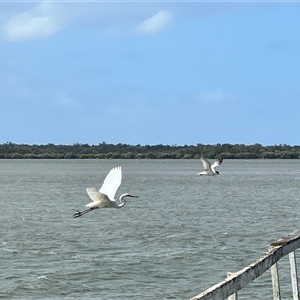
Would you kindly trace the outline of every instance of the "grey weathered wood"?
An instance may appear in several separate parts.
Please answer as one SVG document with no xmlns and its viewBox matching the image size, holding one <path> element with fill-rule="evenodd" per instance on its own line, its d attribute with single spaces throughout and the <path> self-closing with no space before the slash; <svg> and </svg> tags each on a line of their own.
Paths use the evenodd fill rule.
<svg viewBox="0 0 300 300">
<path fill-rule="evenodd" d="M 228 300 L 238 300 L 238 294 L 236 293 L 233 294 L 228 297 Z M 227 278 L 230 278 L 235 275 L 235 273 L 229 272 L 227 274 Z"/>
<path fill-rule="evenodd" d="M 226 298 L 232 294 L 236 293 L 239 290 L 247 285 L 262 274 L 272 266 L 276 262 L 281 258 L 281 247 L 273 248 L 273 250 L 254 263 L 241 270 L 231 277 L 213 286 L 202 293 L 190 299 L 193 300 L 204 300 L 213 299 L 217 300 Z"/>
<path fill-rule="evenodd" d="M 292 233 L 284 237 L 283 237 L 276 241 L 271 243 L 271 246 L 283 246 L 294 242 L 300 239 L 300 230 L 297 230 Z"/>
<path fill-rule="evenodd" d="M 279 281 L 278 270 L 278 265 L 276 262 L 271 268 L 271 274 L 273 289 L 273 296 L 274 300 L 281 300 L 280 289 Z"/>
<path fill-rule="evenodd" d="M 225 280 L 211 287 L 205 291 L 190 299 L 192 300 L 216 300 L 225 299 L 247 285 L 258 277 L 280 260 L 284 256 L 294 251 L 300 247 L 300 230 L 297 231 L 272 243 L 268 253 L 264 256 L 255 262 L 231 276 Z M 278 297 L 273 299 L 280 299 L 280 295 L 279 284 L 276 292 Z"/>
<path fill-rule="evenodd" d="M 291 278 L 293 294 L 293 300 L 299 300 L 299 299 L 298 280 L 297 275 L 296 258 L 295 253 L 294 251 L 289 254 L 289 258 L 291 270 Z"/>
</svg>

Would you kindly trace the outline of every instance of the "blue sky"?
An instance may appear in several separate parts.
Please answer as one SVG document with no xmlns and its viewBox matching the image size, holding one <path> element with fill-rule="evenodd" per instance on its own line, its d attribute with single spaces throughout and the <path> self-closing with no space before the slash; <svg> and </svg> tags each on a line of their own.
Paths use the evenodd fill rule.
<svg viewBox="0 0 300 300">
<path fill-rule="evenodd" d="M 0 125 L 1 129 L 0 143 L 7 142 L 33 144 L 113 143 L 151 145 L 160 144 L 181 145 L 229 143 L 234 144 L 249 144 L 260 143 L 264 145 L 284 144 L 300 145 L 300 2 L 200 2 L 168 2 L 150 1 L 128 2 L 124 1 L 112 2 L 95 1 L 91 2 L 24 2 L 14 2 L 0 2 Z"/>
</svg>

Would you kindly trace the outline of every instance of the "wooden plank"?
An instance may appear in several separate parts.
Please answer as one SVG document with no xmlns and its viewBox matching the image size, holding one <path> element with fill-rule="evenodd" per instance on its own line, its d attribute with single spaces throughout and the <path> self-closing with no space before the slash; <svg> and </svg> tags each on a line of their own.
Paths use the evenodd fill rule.
<svg viewBox="0 0 300 300">
<path fill-rule="evenodd" d="M 273 296 L 274 300 L 281 300 L 280 289 L 279 281 L 278 270 L 278 265 L 276 262 L 271 268 L 272 285 L 273 287 Z"/>
<path fill-rule="evenodd" d="M 192 300 L 216 300 L 228 298 L 228 297 L 247 285 L 262 274 L 267 270 L 282 257 L 282 247 L 273 247 L 271 251 L 254 263 L 241 270 L 225 280 L 213 286 L 202 293 L 190 299 Z"/>
<path fill-rule="evenodd" d="M 295 241 L 300 240 L 300 230 L 297 230 L 292 233 L 284 237 L 283 237 L 276 241 L 271 243 L 271 246 L 282 246 L 287 245 Z"/>
<path fill-rule="evenodd" d="M 228 297 L 228 300 L 238 300 L 238 294 L 236 293 L 233 294 Z M 235 275 L 235 273 L 229 272 L 228 272 L 227 274 L 227 278 L 233 278 L 231 277 Z"/>
<path fill-rule="evenodd" d="M 298 280 L 297 276 L 297 272 L 296 259 L 295 253 L 294 251 L 289 254 L 289 258 L 291 270 L 291 278 L 292 286 L 293 296 L 293 300 L 299 300 Z"/>
<path fill-rule="evenodd" d="M 269 252 L 264 256 L 260 259 L 247 267 L 236 273 L 232 277 L 225 280 L 211 287 L 205 291 L 191 298 L 191 300 L 215 300 L 224 299 L 235 293 L 257 278 L 276 263 L 284 256 L 294 251 L 300 247 L 300 230 L 295 231 L 295 232 L 272 243 Z M 277 297 L 273 299 L 280 299 L 279 283 L 276 289 Z"/>
</svg>

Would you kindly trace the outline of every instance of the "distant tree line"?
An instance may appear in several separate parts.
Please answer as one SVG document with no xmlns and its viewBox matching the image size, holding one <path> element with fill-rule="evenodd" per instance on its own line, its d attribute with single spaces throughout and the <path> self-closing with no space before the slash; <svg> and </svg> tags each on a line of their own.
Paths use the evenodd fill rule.
<svg viewBox="0 0 300 300">
<path fill-rule="evenodd" d="M 41 145 L 16 144 L 11 142 L 0 144 L 0 159 L 191 159 L 198 158 L 201 152 L 206 158 L 215 158 L 221 155 L 225 158 L 230 159 L 300 159 L 300 146 L 291 146 L 283 144 L 270 146 L 263 146 L 257 143 L 252 145 L 236 144 L 224 144 L 206 145 L 202 144 L 178 146 L 179 145 L 148 145 L 108 144 L 104 142 L 94 145 L 76 143 L 72 145 L 57 145 L 53 144 Z"/>
</svg>

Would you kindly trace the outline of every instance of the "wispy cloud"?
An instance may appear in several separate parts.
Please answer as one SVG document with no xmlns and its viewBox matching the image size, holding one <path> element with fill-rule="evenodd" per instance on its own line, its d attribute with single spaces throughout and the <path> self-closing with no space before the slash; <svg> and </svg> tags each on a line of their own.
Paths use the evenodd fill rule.
<svg viewBox="0 0 300 300">
<path fill-rule="evenodd" d="M 172 14 L 167 11 L 162 10 L 158 12 L 158 13 L 151 17 L 145 20 L 139 25 L 136 28 L 136 33 L 141 34 L 156 34 L 165 30 L 172 20 Z"/>
<path fill-rule="evenodd" d="M 4 24 L 1 28 L 1 34 L 3 38 L 9 41 L 22 41 L 34 39 L 47 37 L 52 35 L 62 28 L 64 26 L 65 22 L 61 16 L 58 3 L 50 2 L 43 2 L 24 12 L 15 15 Z"/>
<path fill-rule="evenodd" d="M 215 91 L 203 93 L 201 93 L 196 97 L 197 99 L 198 100 L 202 102 L 213 103 L 220 102 L 231 99 L 232 97 L 232 96 L 226 93 L 221 90 L 215 90 Z"/>
</svg>

